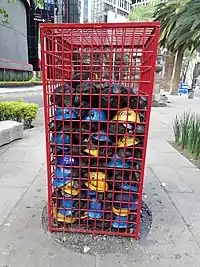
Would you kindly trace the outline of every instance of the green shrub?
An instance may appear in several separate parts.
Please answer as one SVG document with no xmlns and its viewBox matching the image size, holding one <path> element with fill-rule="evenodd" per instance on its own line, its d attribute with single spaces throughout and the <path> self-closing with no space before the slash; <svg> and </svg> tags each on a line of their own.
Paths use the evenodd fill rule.
<svg viewBox="0 0 200 267">
<path fill-rule="evenodd" d="M 182 149 L 187 149 L 187 151 L 194 155 L 196 159 L 199 158 L 200 154 L 200 116 L 199 114 L 191 113 L 190 111 L 186 111 L 181 115 L 180 116 L 176 115 L 176 116 L 173 123 L 173 127 L 175 140 L 176 145 L 180 145 Z"/>
<path fill-rule="evenodd" d="M 36 119 L 37 114 L 38 110 L 38 105 L 33 103 L 26 103 L 21 100 L 19 100 L 16 102 L 12 101 L 0 102 L 0 121 L 7 120 L 12 120 L 16 121 L 21 122 L 23 123 L 25 127 L 30 127 L 33 120 Z"/>
</svg>

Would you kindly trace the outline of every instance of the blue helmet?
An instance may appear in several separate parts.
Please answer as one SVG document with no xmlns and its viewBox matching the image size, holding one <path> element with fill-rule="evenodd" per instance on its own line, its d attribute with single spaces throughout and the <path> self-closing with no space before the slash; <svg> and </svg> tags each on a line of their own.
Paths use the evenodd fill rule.
<svg viewBox="0 0 200 267">
<path fill-rule="evenodd" d="M 130 184 L 125 182 L 122 186 L 122 188 L 121 186 L 122 190 L 127 191 L 138 192 L 138 187 L 135 185 L 130 185 Z"/>
<path fill-rule="evenodd" d="M 117 228 L 122 229 L 126 229 L 127 227 L 131 227 L 130 226 L 128 223 L 128 216 L 122 216 L 114 215 L 113 219 L 112 224 L 113 227 L 119 229 Z"/>
<path fill-rule="evenodd" d="M 61 199 L 60 207 L 58 209 L 59 213 L 65 216 L 69 216 L 72 215 L 75 209 L 75 205 L 77 201 L 72 199 L 63 199 L 62 201 Z"/>
<path fill-rule="evenodd" d="M 69 119 L 77 119 L 77 111 L 75 110 L 70 110 L 70 108 L 62 108 L 58 107 L 60 108 L 56 108 L 56 120 L 60 120 L 64 119 L 68 120 Z"/>
<path fill-rule="evenodd" d="M 97 201 L 96 198 L 92 198 L 91 200 L 90 198 L 89 206 L 88 217 L 95 219 L 101 219 L 103 215 L 102 208 L 102 203 Z"/>
<path fill-rule="evenodd" d="M 115 209 L 120 211 L 121 210 L 127 210 L 127 214 L 129 210 L 134 211 L 136 210 L 138 206 L 138 202 L 135 195 L 134 194 L 130 194 L 130 195 L 126 193 L 116 193 L 114 199 L 114 207 Z"/>
<path fill-rule="evenodd" d="M 52 135 L 51 140 L 52 143 L 56 142 L 57 144 L 62 145 L 63 143 L 66 144 L 70 144 L 70 136 L 66 134 L 65 134 L 60 133 L 56 134 L 56 138 L 55 135 Z"/>
<path fill-rule="evenodd" d="M 106 116 L 104 111 L 100 111 L 96 109 L 92 109 L 91 111 L 90 109 L 84 117 L 83 120 L 92 121 L 106 121 Z"/>
<path fill-rule="evenodd" d="M 78 165 L 78 161 L 77 159 L 67 155 L 63 155 L 65 156 L 57 156 L 57 164 L 60 165 L 64 165 L 69 166 L 74 165 Z"/>
<path fill-rule="evenodd" d="M 92 138 L 98 141 L 98 140 L 101 141 L 106 142 L 108 140 L 109 143 L 113 143 L 112 142 L 111 138 L 107 136 L 104 130 L 101 130 L 99 135 L 98 133 L 92 134 Z"/>
<path fill-rule="evenodd" d="M 60 134 L 56 134 L 56 139 L 54 134 L 53 136 L 52 134 L 51 141 L 53 143 L 57 142 L 55 143 L 57 143 L 57 148 L 62 150 L 63 149 L 63 145 L 62 145 L 64 141 L 64 145 L 69 144 L 70 144 L 70 136 L 66 134 L 58 133 Z M 69 153 L 70 152 L 70 148 L 69 146 L 67 147 L 64 146 L 65 153 Z"/>
<path fill-rule="evenodd" d="M 114 155 L 113 159 L 112 157 L 108 163 L 108 167 L 110 168 L 114 168 L 114 167 L 118 168 L 122 168 L 129 169 L 131 167 L 131 163 L 129 162 L 123 162 L 122 158 L 117 155 L 116 154 L 116 158 Z"/>
<path fill-rule="evenodd" d="M 65 168 L 59 167 L 55 169 L 54 174 L 53 182 L 52 183 L 53 187 L 57 187 L 58 188 L 62 187 L 71 181 L 70 179 L 71 175 L 71 171 L 70 168 Z"/>
</svg>

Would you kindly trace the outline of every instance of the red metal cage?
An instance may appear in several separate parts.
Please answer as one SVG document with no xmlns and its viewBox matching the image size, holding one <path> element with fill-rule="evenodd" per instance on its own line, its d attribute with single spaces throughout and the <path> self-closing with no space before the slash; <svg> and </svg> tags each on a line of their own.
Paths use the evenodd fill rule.
<svg viewBox="0 0 200 267">
<path fill-rule="evenodd" d="M 41 35 L 43 79 L 46 143 L 48 186 L 48 217 L 49 231 L 69 231 L 102 234 L 131 236 L 138 238 L 139 231 L 145 160 L 155 67 L 159 30 L 159 23 L 150 22 L 146 23 L 88 24 L 41 24 Z"/>
</svg>

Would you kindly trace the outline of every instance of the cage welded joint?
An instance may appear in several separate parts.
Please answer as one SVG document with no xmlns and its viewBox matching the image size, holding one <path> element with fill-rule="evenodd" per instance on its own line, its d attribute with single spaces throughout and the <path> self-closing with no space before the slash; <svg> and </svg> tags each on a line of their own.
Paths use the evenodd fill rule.
<svg viewBox="0 0 200 267">
<path fill-rule="evenodd" d="M 139 232 L 145 161 L 154 76 L 158 39 L 159 23 L 150 22 L 146 23 L 90 24 L 41 24 L 42 59 L 44 98 L 47 164 L 48 184 L 48 222 L 50 231 L 69 231 L 100 234 L 131 236 L 138 238 Z"/>
</svg>

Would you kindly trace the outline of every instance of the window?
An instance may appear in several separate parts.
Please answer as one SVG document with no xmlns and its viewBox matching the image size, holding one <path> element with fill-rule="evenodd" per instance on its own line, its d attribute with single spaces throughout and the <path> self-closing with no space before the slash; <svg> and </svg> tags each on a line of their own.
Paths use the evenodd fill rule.
<svg viewBox="0 0 200 267">
<path fill-rule="evenodd" d="M 128 4 L 126 0 L 124 2 L 124 9 L 129 10 L 128 8 Z"/>
</svg>

